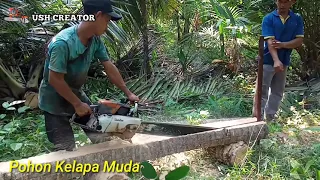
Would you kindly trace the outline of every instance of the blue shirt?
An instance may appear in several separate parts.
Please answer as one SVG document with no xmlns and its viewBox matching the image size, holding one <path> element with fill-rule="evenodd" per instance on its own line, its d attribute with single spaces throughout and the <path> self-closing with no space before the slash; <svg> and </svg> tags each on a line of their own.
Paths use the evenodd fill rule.
<svg viewBox="0 0 320 180">
<path fill-rule="evenodd" d="M 304 27 L 302 17 L 298 14 L 294 13 L 290 9 L 289 16 L 285 19 L 278 14 L 277 10 L 274 10 L 274 11 L 268 14 L 263 18 L 262 27 L 262 35 L 266 39 L 273 38 L 281 42 L 287 42 L 293 40 L 297 37 L 304 37 Z M 278 49 L 278 56 L 283 65 L 288 66 L 290 65 L 290 58 L 292 51 L 292 49 Z M 264 64 L 274 65 L 273 64 L 274 62 L 270 53 L 268 49 L 268 44 L 265 40 L 264 47 Z"/>
<path fill-rule="evenodd" d="M 48 45 L 48 52 L 44 67 L 43 78 L 39 90 L 39 108 L 52 114 L 61 115 L 71 115 L 75 112 L 73 107 L 70 103 L 57 93 L 55 89 L 48 83 L 49 77 L 49 70 L 64 74 L 66 82 L 77 97 L 84 102 L 90 102 L 88 98 L 85 94 L 82 89 L 83 84 L 86 82 L 88 71 L 92 62 L 97 59 L 101 62 L 110 60 L 107 50 L 100 37 L 92 37 L 90 48 L 82 44 L 77 34 L 78 25 L 74 25 L 59 32 Z M 86 54 L 83 53 L 87 50 Z"/>
</svg>

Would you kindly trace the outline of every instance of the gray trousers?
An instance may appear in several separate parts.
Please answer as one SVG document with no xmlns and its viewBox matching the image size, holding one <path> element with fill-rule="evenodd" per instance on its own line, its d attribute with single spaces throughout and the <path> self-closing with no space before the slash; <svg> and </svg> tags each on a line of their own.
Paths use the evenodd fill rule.
<svg viewBox="0 0 320 180">
<path fill-rule="evenodd" d="M 69 151 L 73 151 L 76 147 L 75 143 L 75 139 L 72 127 L 68 120 L 72 117 L 64 116 L 54 115 L 47 112 L 44 112 L 45 119 L 45 123 L 46 131 L 48 139 L 52 144 L 53 142 L 54 147 L 53 151 L 65 150 Z M 111 138 L 105 133 L 101 133 L 93 132 L 89 130 L 85 129 L 82 129 L 88 137 L 93 144 L 101 143 L 109 140 Z"/>
<path fill-rule="evenodd" d="M 49 112 L 44 112 L 45 120 L 45 126 L 48 139 L 52 144 L 53 142 L 54 147 L 53 151 L 65 150 L 70 151 L 74 150 L 76 146 L 75 141 L 73 130 L 73 129 L 69 121 L 69 119 L 72 117 L 70 116 L 56 115 L 48 113 Z M 82 128 L 81 128 L 85 133 L 92 143 L 95 144 L 105 142 L 110 140 L 110 136 L 106 133 L 101 133 L 95 132 Z M 89 105 L 91 105 L 92 104 L 88 98 L 87 97 L 85 101 L 83 101 Z"/>
<path fill-rule="evenodd" d="M 262 119 L 264 119 L 264 115 L 275 115 L 278 111 L 282 100 L 286 82 L 287 68 L 288 67 L 284 67 L 284 71 L 275 73 L 275 68 L 271 65 L 263 65 L 263 77 L 262 88 L 261 113 Z M 255 104 L 256 103 L 254 100 L 253 113 L 254 114 L 255 114 L 254 110 Z M 257 88 L 257 83 L 256 85 L 256 90 Z"/>
</svg>

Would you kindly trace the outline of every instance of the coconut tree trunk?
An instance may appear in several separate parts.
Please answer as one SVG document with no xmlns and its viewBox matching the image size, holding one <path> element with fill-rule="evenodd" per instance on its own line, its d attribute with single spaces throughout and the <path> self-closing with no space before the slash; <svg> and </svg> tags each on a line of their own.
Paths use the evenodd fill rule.
<svg viewBox="0 0 320 180">
<path fill-rule="evenodd" d="M 143 27 L 142 28 L 143 46 L 144 55 L 143 68 L 147 76 L 147 78 L 149 78 L 151 74 L 151 69 L 149 59 L 149 55 L 148 38 L 148 25 L 147 27 L 148 22 L 147 5 L 147 0 L 139 0 L 141 9 L 142 18 L 143 24 L 142 22 Z"/>
<path fill-rule="evenodd" d="M 189 32 L 191 23 L 189 18 L 190 17 L 186 15 L 185 18 L 184 27 L 183 36 L 185 36 L 190 33 L 190 30 Z"/>
<path fill-rule="evenodd" d="M 178 42 L 180 42 L 181 38 L 181 34 L 180 30 L 181 32 L 180 27 L 180 21 L 179 23 L 180 17 L 178 11 L 177 14 L 176 18 L 178 19 L 176 19 L 177 23 L 177 30 L 178 38 Z"/>
</svg>

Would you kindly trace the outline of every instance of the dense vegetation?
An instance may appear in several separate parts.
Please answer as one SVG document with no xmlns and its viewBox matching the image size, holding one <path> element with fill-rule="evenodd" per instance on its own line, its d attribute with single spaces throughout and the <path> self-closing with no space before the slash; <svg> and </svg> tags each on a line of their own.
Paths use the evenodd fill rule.
<svg viewBox="0 0 320 180">
<path fill-rule="evenodd" d="M 121 1 L 115 0 L 115 5 L 125 18 L 119 23 L 111 23 L 107 32 L 103 37 L 114 62 L 120 70 L 127 83 L 128 87 L 142 99 L 142 103 L 150 103 L 141 109 L 143 120 L 160 121 L 182 121 L 186 123 L 196 124 L 207 118 L 251 117 L 253 94 L 257 67 L 258 41 L 261 30 L 262 17 L 275 8 L 274 0 L 225 0 L 187 0 L 183 1 L 171 0 L 133 0 Z M 292 64 L 289 70 L 286 93 L 282 103 L 278 124 L 270 124 L 270 137 L 253 147 L 247 162 L 239 167 L 227 167 L 215 162 L 205 161 L 219 169 L 220 174 L 215 177 L 228 178 L 246 178 L 299 179 L 316 178 L 316 174 L 320 169 L 320 113 L 319 109 L 320 81 L 319 77 L 320 67 L 320 35 L 319 0 L 299 0 L 294 6 L 293 10 L 301 14 L 305 22 L 305 41 L 302 47 L 293 51 Z M 0 2 L 0 64 L 0 97 L 3 108 L 0 117 L 0 161 L 24 158 L 50 152 L 50 146 L 45 133 L 43 115 L 36 109 L 21 105 L 17 100 L 10 104 L 14 100 L 24 99 L 25 92 L 36 92 L 41 79 L 44 56 L 43 46 L 49 35 L 33 36 L 27 33 L 30 28 L 41 26 L 55 33 L 68 26 L 66 22 L 41 24 L 37 22 L 24 23 L 3 21 L 8 15 L 8 7 L 21 7 L 21 13 L 30 16 L 34 13 L 81 13 L 81 4 L 78 0 L 69 5 L 64 4 L 61 0 L 52 1 L 46 0 L 8 0 Z M 93 101 L 103 98 L 120 99 L 124 98 L 123 94 L 106 80 L 100 65 L 93 63 L 85 90 Z M 82 132 L 75 126 L 76 137 L 80 146 L 89 142 Z M 198 179 L 202 172 L 195 170 L 189 178 Z"/>
</svg>

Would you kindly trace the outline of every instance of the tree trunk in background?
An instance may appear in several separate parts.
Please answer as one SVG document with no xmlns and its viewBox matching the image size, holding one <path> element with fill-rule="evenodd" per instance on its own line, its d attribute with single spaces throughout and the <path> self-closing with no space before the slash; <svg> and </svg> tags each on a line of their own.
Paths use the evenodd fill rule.
<svg viewBox="0 0 320 180">
<path fill-rule="evenodd" d="M 148 0 L 139 0 L 140 2 L 141 11 L 143 24 L 142 30 L 143 42 L 144 58 L 143 65 L 143 69 L 145 72 L 147 76 L 147 78 L 149 78 L 151 74 L 151 69 L 149 60 L 149 56 L 148 39 L 148 25 L 147 27 L 148 21 L 147 6 L 146 1 Z"/>
<path fill-rule="evenodd" d="M 176 18 L 177 24 L 177 31 L 178 37 L 178 41 L 179 43 L 181 39 L 180 26 L 179 20 L 180 20 L 179 14 L 177 11 L 177 18 L 176 16 L 177 20 Z"/>
<path fill-rule="evenodd" d="M 225 55 L 225 48 L 224 35 L 223 33 L 220 33 L 220 37 L 221 47 L 221 56 L 224 57 Z"/>
<path fill-rule="evenodd" d="M 320 20 L 319 11 L 320 1 L 316 0 L 311 1 L 303 0 L 299 0 L 295 5 L 293 10 L 297 13 L 301 14 L 304 22 L 304 46 L 297 49 L 297 51 L 301 57 L 301 60 L 303 63 L 302 67 L 299 69 L 301 73 L 300 78 L 303 79 L 316 78 L 320 76 L 320 47 L 319 48 L 320 38 L 319 34 L 320 28 L 319 24 Z"/>
<path fill-rule="evenodd" d="M 190 17 L 186 16 L 185 17 L 184 27 L 183 36 L 187 36 L 185 35 L 189 34 L 190 27 L 191 23 L 189 18 Z"/>
</svg>

